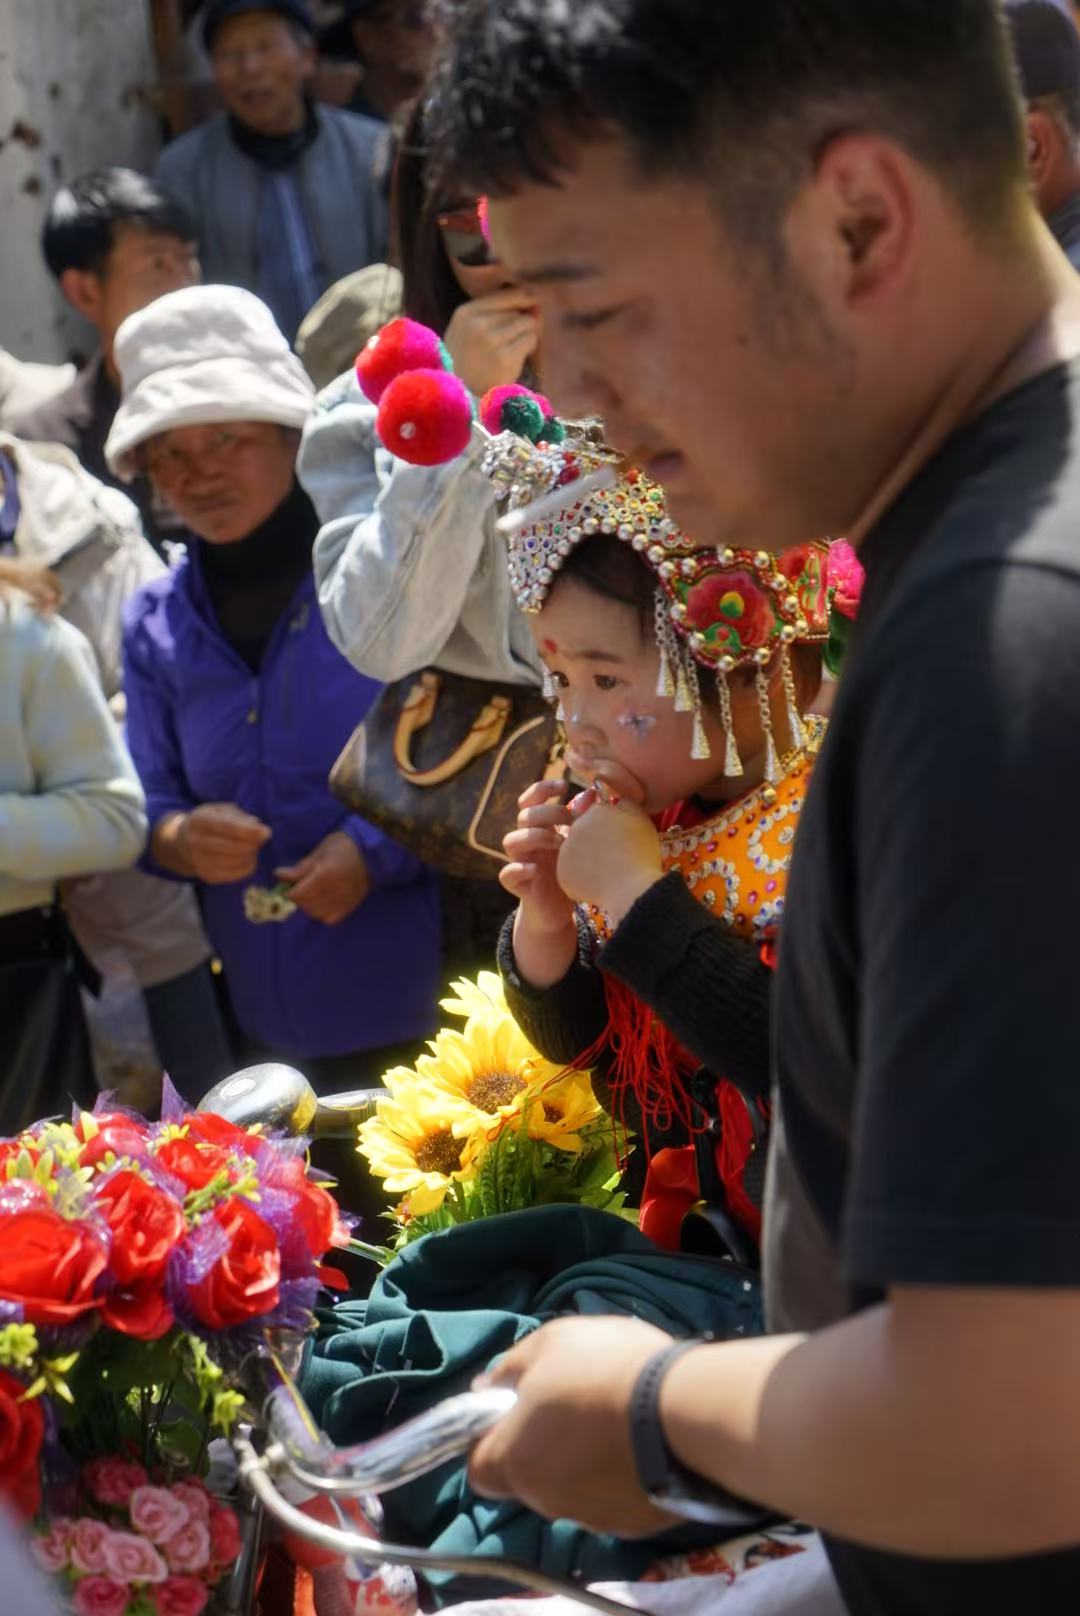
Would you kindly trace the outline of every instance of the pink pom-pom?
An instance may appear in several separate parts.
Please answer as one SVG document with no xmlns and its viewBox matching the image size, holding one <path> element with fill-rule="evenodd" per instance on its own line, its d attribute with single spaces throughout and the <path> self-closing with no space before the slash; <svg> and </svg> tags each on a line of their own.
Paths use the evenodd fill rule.
<svg viewBox="0 0 1080 1616">
<path fill-rule="evenodd" d="M 356 373 L 361 390 L 370 402 L 377 405 L 392 382 L 404 373 L 417 370 L 450 370 L 451 366 L 444 346 L 435 331 L 403 316 L 382 328 L 371 340 L 356 358 Z"/>
<path fill-rule="evenodd" d="M 549 400 L 544 396 L 517 383 L 493 387 L 484 396 L 480 405 L 480 419 L 485 428 L 495 436 L 505 429 L 502 423 L 502 412 L 507 401 L 513 398 L 524 397 L 532 399 L 539 405 L 546 420 L 554 416 L 554 409 Z"/>
<path fill-rule="evenodd" d="M 429 466 L 445 463 L 462 453 L 469 443 L 474 417 L 471 397 L 460 379 L 442 370 L 422 369 L 401 374 L 385 389 L 379 409 L 376 428 L 382 443 L 397 457 L 412 464 Z"/>
</svg>

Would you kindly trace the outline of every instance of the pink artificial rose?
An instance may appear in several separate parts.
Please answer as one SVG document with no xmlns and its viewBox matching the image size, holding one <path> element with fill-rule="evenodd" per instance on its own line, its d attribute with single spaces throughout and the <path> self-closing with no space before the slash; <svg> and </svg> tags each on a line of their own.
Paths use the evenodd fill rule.
<svg viewBox="0 0 1080 1616">
<path fill-rule="evenodd" d="M 81 1580 L 75 1587 L 72 1598 L 76 1616 L 124 1616 L 129 1603 L 129 1590 L 126 1584 L 107 1577 L 94 1575 Z"/>
<path fill-rule="evenodd" d="M 210 1520 L 211 1560 L 215 1566 L 221 1568 L 231 1566 L 239 1556 L 241 1545 L 240 1527 L 234 1509 L 214 1501 L 211 1509 Z"/>
<path fill-rule="evenodd" d="M 204 1485 L 197 1480 L 193 1479 L 185 1482 L 176 1483 L 169 1489 L 173 1496 L 185 1504 L 191 1520 L 209 1523 L 211 1515 L 211 1497 Z"/>
<path fill-rule="evenodd" d="M 97 1503 L 107 1506 L 121 1508 L 127 1507 L 135 1490 L 148 1482 L 147 1474 L 141 1464 L 118 1458 L 106 1458 L 89 1462 L 83 1467 L 82 1479 L 91 1496 Z"/>
<path fill-rule="evenodd" d="M 72 1530 L 70 1546 L 71 1565 L 77 1571 L 90 1576 L 102 1576 L 107 1572 L 106 1543 L 110 1535 L 110 1530 L 104 1522 L 84 1516 L 76 1521 Z"/>
<path fill-rule="evenodd" d="M 74 1523 L 66 1517 L 57 1517 L 50 1522 L 48 1532 L 33 1538 L 31 1546 L 36 1561 L 47 1574 L 56 1575 L 67 1568 L 70 1561 L 71 1542 Z"/>
<path fill-rule="evenodd" d="M 167 1568 L 156 1548 L 146 1538 L 134 1533 L 111 1531 L 105 1542 L 104 1549 L 107 1572 L 114 1579 L 128 1583 L 155 1583 L 164 1581 L 167 1575 Z"/>
<path fill-rule="evenodd" d="M 840 540 L 830 544 L 828 563 L 828 586 L 835 591 L 833 603 L 836 610 L 846 617 L 853 620 L 857 616 L 866 573 L 851 545 L 846 541 Z"/>
<path fill-rule="evenodd" d="M 208 1601 L 208 1591 L 204 1583 L 194 1577 L 172 1576 L 154 1588 L 153 1593 L 157 1616 L 200 1616 Z"/>
<path fill-rule="evenodd" d="M 173 1489 L 148 1485 L 137 1488 L 130 1499 L 130 1516 L 133 1529 L 155 1544 L 164 1544 L 190 1522 L 192 1514 L 185 1500 L 177 1496 Z"/>
<path fill-rule="evenodd" d="M 206 1570 L 210 1561 L 210 1533 L 208 1527 L 200 1522 L 191 1522 L 166 1543 L 163 1550 L 171 1573 L 194 1573 Z"/>
</svg>

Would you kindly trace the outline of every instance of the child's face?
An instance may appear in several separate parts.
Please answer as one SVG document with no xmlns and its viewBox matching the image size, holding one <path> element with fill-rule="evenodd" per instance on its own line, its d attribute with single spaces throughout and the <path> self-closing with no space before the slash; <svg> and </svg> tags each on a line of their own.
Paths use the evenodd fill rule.
<svg viewBox="0 0 1080 1616">
<path fill-rule="evenodd" d="M 539 653 L 555 680 L 562 705 L 572 773 L 586 783 L 600 777 L 616 794 L 638 802 L 649 813 L 658 813 L 676 802 L 697 795 L 721 799 L 736 795 L 756 783 L 754 767 L 763 743 L 755 688 L 731 680 L 734 729 L 747 774 L 730 782 L 723 777 L 724 739 L 722 726 L 709 707 L 711 673 L 701 670 L 705 726 L 712 754 L 706 761 L 692 759 L 693 716 L 675 711 L 672 699 L 656 694 L 660 655 L 650 633 L 643 634 L 635 608 L 602 596 L 567 576 L 552 590 L 541 613 L 530 620 Z"/>
</svg>

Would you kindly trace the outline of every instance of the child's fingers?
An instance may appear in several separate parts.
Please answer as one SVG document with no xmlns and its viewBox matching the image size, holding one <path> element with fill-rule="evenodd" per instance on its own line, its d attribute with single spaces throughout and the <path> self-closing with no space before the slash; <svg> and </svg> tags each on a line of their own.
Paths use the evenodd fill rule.
<svg viewBox="0 0 1080 1616">
<path fill-rule="evenodd" d="M 560 826 L 567 827 L 572 823 L 572 816 L 566 806 L 559 801 L 551 801 L 520 810 L 517 823 L 519 829 L 530 828 L 554 829 Z"/>
<path fill-rule="evenodd" d="M 556 831 L 535 827 L 529 827 L 516 830 L 507 834 L 503 843 L 504 852 L 511 861 L 545 853 L 557 856 L 563 844 L 563 839 Z"/>
<path fill-rule="evenodd" d="M 536 876 L 536 867 L 526 863 L 514 862 L 502 866 L 498 879 L 505 890 L 520 901 L 527 897 Z"/>
<path fill-rule="evenodd" d="M 541 780 L 529 786 L 518 798 L 518 808 L 529 808 L 562 798 L 566 792 L 563 782 L 550 780 Z"/>
</svg>

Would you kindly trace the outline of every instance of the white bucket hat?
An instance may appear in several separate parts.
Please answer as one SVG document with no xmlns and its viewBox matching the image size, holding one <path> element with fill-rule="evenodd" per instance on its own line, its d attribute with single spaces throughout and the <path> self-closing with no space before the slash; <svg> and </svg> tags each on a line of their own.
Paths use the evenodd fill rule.
<svg viewBox="0 0 1080 1616">
<path fill-rule="evenodd" d="M 136 473 L 133 450 L 154 436 L 177 427 L 233 421 L 263 421 L 301 429 L 310 413 L 316 391 L 298 358 L 292 353 L 269 308 L 251 292 L 231 286 L 203 285 L 168 293 L 122 322 L 115 340 L 114 360 L 121 379 L 122 399 L 105 446 L 106 461 L 114 474 L 129 482 Z"/>
</svg>

